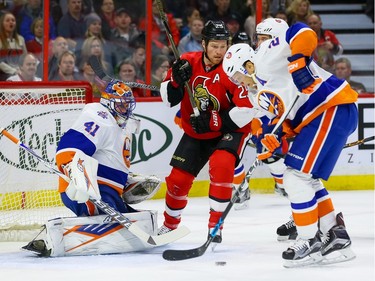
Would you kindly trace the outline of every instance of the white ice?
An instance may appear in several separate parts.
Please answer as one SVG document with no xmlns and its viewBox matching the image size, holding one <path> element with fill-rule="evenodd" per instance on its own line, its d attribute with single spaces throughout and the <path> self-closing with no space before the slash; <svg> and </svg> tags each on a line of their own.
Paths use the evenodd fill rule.
<svg viewBox="0 0 375 281">
<path fill-rule="evenodd" d="M 190 249 L 201 245 L 207 240 L 208 198 L 191 198 L 183 216 L 183 223 L 192 231 L 189 235 L 170 245 L 160 247 L 144 252 L 113 255 L 52 258 L 37 258 L 32 254 L 18 249 L 26 243 L 0 242 L 0 280 L 55 281 L 62 280 L 66 281 L 85 280 L 95 281 L 99 280 L 156 281 L 186 281 L 251 280 L 288 281 L 301 280 L 306 281 L 329 280 L 350 281 L 375 281 L 374 270 L 374 190 L 371 191 L 347 191 L 331 192 L 336 210 L 343 212 L 347 228 L 352 240 L 352 248 L 357 256 L 354 260 L 337 264 L 288 269 L 282 266 L 281 254 L 289 244 L 277 242 L 275 232 L 277 227 L 289 219 L 289 200 L 273 194 L 253 194 L 248 209 L 237 211 L 232 209 L 225 221 L 222 244 L 217 246 L 213 253 L 210 249 L 201 257 L 183 261 L 167 261 L 162 259 L 162 252 L 167 249 Z M 164 207 L 164 200 L 153 200 L 137 204 L 137 208 L 158 210 L 159 226 L 163 220 L 162 214 Z M 215 265 L 216 261 L 226 261 L 226 266 Z"/>
</svg>

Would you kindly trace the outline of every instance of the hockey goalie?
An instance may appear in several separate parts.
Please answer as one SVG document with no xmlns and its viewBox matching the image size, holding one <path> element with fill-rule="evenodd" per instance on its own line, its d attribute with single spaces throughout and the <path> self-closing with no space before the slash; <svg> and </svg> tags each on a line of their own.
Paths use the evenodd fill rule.
<svg viewBox="0 0 375 281">
<path fill-rule="evenodd" d="M 133 251 L 140 251 L 153 247 L 138 237 L 122 224 L 112 220 L 111 216 L 99 209 L 93 200 L 101 200 L 120 213 L 139 228 L 150 235 L 156 234 L 157 228 L 156 211 L 139 211 L 132 208 L 129 204 L 135 204 L 151 198 L 160 187 L 161 180 L 154 176 L 135 175 L 130 172 L 130 151 L 132 134 L 138 130 L 139 122 L 134 116 L 135 101 L 131 89 L 121 81 L 114 80 L 109 82 L 102 94 L 100 103 L 92 103 L 85 106 L 81 114 L 69 130 L 63 135 L 57 148 L 56 161 L 58 169 L 67 176 L 70 180 L 59 179 L 59 190 L 62 200 L 66 207 L 73 211 L 77 217 L 57 218 L 47 222 L 41 234 L 23 248 L 42 256 L 61 256 L 121 253 Z"/>
</svg>

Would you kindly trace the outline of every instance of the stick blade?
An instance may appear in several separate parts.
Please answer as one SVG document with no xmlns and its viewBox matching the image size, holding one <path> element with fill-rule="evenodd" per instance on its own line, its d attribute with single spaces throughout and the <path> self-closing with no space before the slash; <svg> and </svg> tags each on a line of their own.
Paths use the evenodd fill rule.
<svg viewBox="0 0 375 281">
<path fill-rule="evenodd" d="M 202 256 L 205 252 L 207 248 L 205 245 L 203 245 L 199 247 L 194 249 L 182 250 L 174 250 L 172 249 L 164 251 L 162 256 L 165 260 L 172 261 L 177 261 L 189 259 L 198 257 Z"/>
</svg>

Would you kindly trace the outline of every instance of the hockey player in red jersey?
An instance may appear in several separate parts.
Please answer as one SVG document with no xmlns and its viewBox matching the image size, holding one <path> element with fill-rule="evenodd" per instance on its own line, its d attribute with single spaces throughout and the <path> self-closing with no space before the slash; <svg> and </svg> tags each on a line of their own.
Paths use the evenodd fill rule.
<svg viewBox="0 0 375 281">
<path fill-rule="evenodd" d="M 250 136 L 250 122 L 255 114 L 246 89 L 231 82 L 223 70 L 221 64 L 228 47 L 229 33 L 222 21 L 208 21 L 202 32 L 202 39 L 203 51 L 186 53 L 176 60 L 167 75 L 160 89 L 163 102 L 172 107 L 180 104 L 181 114 L 181 122 L 184 133 L 171 159 L 172 172 L 166 178 L 167 187 L 164 225 L 159 230 L 160 235 L 178 227 L 182 213 L 188 202 L 188 195 L 195 178 L 206 163 L 209 162 L 209 174 L 210 178 L 209 195 L 210 214 L 208 225 L 210 231 L 217 223 L 232 196 L 232 185 L 235 167 L 240 161 L 243 151 Z M 199 116 L 194 115 L 188 92 L 184 86 L 186 81 L 191 88 L 194 102 L 199 110 Z M 220 243 L 222 239 L 220 230 L 212 242 Z"/>
</svg>

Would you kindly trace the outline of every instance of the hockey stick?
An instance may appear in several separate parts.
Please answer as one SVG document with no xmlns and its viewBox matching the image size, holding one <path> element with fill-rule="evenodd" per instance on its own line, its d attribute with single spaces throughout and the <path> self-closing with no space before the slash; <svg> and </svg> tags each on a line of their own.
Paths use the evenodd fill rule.
<svg viewBox="0 0 375 281">
<path fill-rule="evenodd" d="M 255 169 L 261 162 L 257 157 L 247 173 L 244 180 L 234 194 L 230 201 L 219 220 L 219 221 L 215 226 L 213 230 L 209 235 L 207 241 L 201 246 L 193 249 L 181 250 L 175 250 L 171 249 L 163 252 L 163 258 L 166 260 L 173 261 L 184 260 L 201 256 L 204 254 L 213 240 L 228 214 L 232 207 L 236 201 L 240 196 L 241 192 L 245 190 L 248 186 L 244 183 L 248 183 Z"/>
<path fill-rule="evenodd" d="M 100 62 L 98 57 L 94 55 L 93 55 L 89 57 L 88 61 L 94 72 L 101 80 L 108 82 L 109 82 L 115 79 L 111 77 L 106 74 L 103 69 L 101 62 Z M 129 82 L 123 81 L 124 83 L 130 87 L 140 88 L 143 89 L 155 91 L 159 91 L 158 87 L 154 85 L 150 85 L 134 82 Z"/>
<path fill-rule="evenodd" d="M 127 229 L 133 234 L 141 240 L 146 243 L 154 246 L 159 246 L 167 244 L 179 239 L 187 235 L 190 231 L 184 226 L 180 227 L 177 229 L 162 235 L 153 236 L 148 234 L 129 219 L 106 203 L 101 200 L 90 198 L 90 201 L 94 204 L 101 210 Z M 63 173 L 59 171 L 56 167 L 41 157 L 6 130 L 4 128 L 0 128 L 0 133 L 36 158 L 51 171 L 62 178 L 69 183 L 70 178 Z"/>
<path fill-rule="evenodd" d="M 209 235 L 207 241 L 201 246 L 197 248 L 185 250 L 167 250 L 163 252 L 163 258 L 171 261 L 184 260 L 201 256 L 204 254 L 216 235 L 223 223 L 225 219 L 235 202 L 239 197 L 242 191 L 249 187 L 244 184 L 249 182 L 250 178 L 252 175 L 255 169 L 261 162 L 257 157 L 246 174 L 245 178 L 240 185 L 232 197 L 230 201 L 219 220 L 212 231 Z M 287 110 L 284 112 L 275 126 L 271 133 L 272 134 L 276 132 L 285 120 L 296 103 L 300 96 L 300 94 L 297 94 Z"/>
<path fill-rule="evenodd" d="M 346 148 L 358 145 L 360 145 L 366 142 L 371 141 L 375 139 L 375 136 L 370 136 L 372 137 L 368 137 L 361 140 L 358 140 L 354 142 L 348 143 L 343 146 L 343 148 Z"/>
<path fill-rule="evenodd" d="M 174 42 L 168 22 L 168 20 L 163 8 L 163 4 L 162 4 L 161 0 L 156 0 L 157 6 L 159 11 L 160 17 L 162 21 L 166 31 L 166 34 L 170 43 L 175 59 L 177 60 L 181 57 L 178 51 Z M 188 93 L 189 99 L 195 116 L 199 116 L 200 114 L 194 99 L 192 91 L 187 81 L 184 84 L 184 85 Z"/>
</svg>

